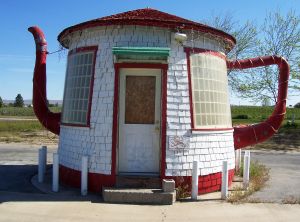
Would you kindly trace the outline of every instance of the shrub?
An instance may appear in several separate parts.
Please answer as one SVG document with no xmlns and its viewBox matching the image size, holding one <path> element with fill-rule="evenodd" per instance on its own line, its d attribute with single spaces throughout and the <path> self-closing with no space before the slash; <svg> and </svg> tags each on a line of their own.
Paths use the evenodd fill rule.
<svg viewBox="0 0 300 222">
<path fill-rule="evenodd" d="M 282 127 L 289 128 L 297 128 L 298 126 L 299 125 L 295 122 L 293 122 L 289 120 L 290 121 L 287 121 L 285 125 Z"/>
<path fill-rule="evenodd" d="M 250 119 L 248 115 L 244 114 L 238 114 L 240 115 L 236 115 L 231 118 L 235 119 Z"/>
<path fill-rule="evenodd" d="M 246 197 L 250 196 L 253 193 L 260 190 L 260 189 L 264 187 L 266 183 L 269 179 L 269 171 L 271 170 L 264 165 L 256 161 L 255 162 L 251 161 L 250 168 L 250 182 L 249 186 L 247 190 L 245 190 L 241 187 L 235 187 L 235 191 L 231 192 L 227 200 L 232 203 L 239 203 L 245 201 Z M 241 164 L 241 167 L 237 175 L 243 177 L 243 164 Z"/>
<path fill-rule="evenodd" d="M 177 184 L 176 193 L 176 199 L 178 200 L 186 198 L 191 196 L 191 188 L 189 184 L 185 181 L 183 177 L 177 177 L 175 180 L 176 186 Z"/>
</svg>

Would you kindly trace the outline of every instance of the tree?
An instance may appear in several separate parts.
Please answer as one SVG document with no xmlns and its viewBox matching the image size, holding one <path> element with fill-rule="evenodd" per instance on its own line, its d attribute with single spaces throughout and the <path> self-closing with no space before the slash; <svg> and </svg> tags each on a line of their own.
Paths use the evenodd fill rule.
<svg viewBox="0 0 300 222">
<path fill-rule="evenodd" d="M 289 93 L 292 94 L 299 92 L 300 72 L 300 16 L 296 15 L 294 11 L 290 10 L 286 15 L 282 15 L 279 11 L 267 13 L 264 22 L 261 27 L 257 30 L 252 22 L 247 21 L 245 24 L 241 25 L 233 19 L 232 14 L 223 16 L 219 16 L 212 19 L 210 24 L 235 36 L 237 40 L 237 44 L 233 50 L 228 55 L 229 58 L 233 58 L 240 59 L 268 55 L 279 55 L 285 57 L 289 62 L 291 70 L 291 75 L 289 83 Z M 276 66 L 268 66 L 270 67 L 265 67 L 240 71 L 231 71 L 228 75 L 229 82 L 232 89 L 236 94 L 242 98 L 250 99 L 255 102 L 263 101 L 265 98 L 269 98 L 272 102 L 276 103 L 278 82 L 278 70 Z"/>
<path fill-rule="evenodd" d="M 3 105 L 3 101 L 1 97 L 0 98 L 0 109 Z"/>
<path fill-rule="evenodd" d="M 16 99 L 15 97 L 14 107 L 23 107 L 24 105 L 24 101 L 22 96 L 20 95 L 22 94 L 17 94 Z"/>
<path fill-rule="evenodd" d="M 261 105 L 265 107 L 267 106 L 271 106 L 271 102 L 269 98 L 267 97 L 263 98 L 263 100 L 261 101 Z"/>
</svg>

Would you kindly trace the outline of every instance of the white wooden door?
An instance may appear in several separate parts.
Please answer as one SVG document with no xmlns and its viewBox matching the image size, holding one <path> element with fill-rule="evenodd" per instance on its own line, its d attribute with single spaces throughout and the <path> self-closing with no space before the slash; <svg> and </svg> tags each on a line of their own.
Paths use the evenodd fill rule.
<svg viewBox="0 0 300 222">
<path fill-rule="evenodd" d="M 147 69 L 125 68 L 120 70 L 119 119 L 119 138 L 118 161 L 118 174 L 137 175 L 159 175 L 160 143 L 160 116 L 161 80 L 161 70 L 157 69 Z"/>
</svg>

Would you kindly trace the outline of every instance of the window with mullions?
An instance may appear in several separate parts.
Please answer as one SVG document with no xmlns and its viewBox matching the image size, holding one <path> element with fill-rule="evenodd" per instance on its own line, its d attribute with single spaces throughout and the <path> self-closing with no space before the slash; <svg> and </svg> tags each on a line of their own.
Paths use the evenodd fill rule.
<svg viewBox="0 0 300 222">
<path fill-rule="evenodd" d="M 228 85 L 226 61 L 218 56 L 204 52 L 204 53 L 190 54 L 190 63 L 193 104 L 194 126 L 195 129 L 220 128 L 232 128 L 230 108 L 228 97 Z"/>
<path fill-rule="evenodd" d="M 92 81 L 94 68 L 94 61 L 95 51 L 84 51 L 76 53 L 71 53 L 68 57 L 68 62 L 64 95 L 63 106 L 62 119 L 62 123 L 69 124 L 75 124 L 84 126 L 88 126 L 89 106 L 90 106 L 89 101 L 91 90 Z"/>
</svg>

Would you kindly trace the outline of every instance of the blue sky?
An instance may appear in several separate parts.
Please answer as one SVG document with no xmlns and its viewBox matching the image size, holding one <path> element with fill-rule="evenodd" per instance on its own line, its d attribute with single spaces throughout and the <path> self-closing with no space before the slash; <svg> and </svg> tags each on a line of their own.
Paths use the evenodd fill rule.
<svg viewBox="0 0 300 222">
<path fill-rule="evenodd" d="M 57 35 L 65 28 L 75 24 L 96 18 L 117 13 L 140 8 L 150 7 L 196 21 L 208 19 L 212 14 L 225 13 L 229 12 L 233 13 L 235 18 L 241 22 L 248 20 L 254 21 L 259 25 L 262 21 L 266 12 L 278 9 L 285 12 L 292 8 L 300 15 L 300 1 L 296 0 L 253 0 L 249 1 L 237 0 L 216 1 L 190 0 L 181 1 L 177 0 L 88 0 L 81 1 L 77 0 L 56 0 L 46 1 L 30 0 L 26 1 L 20 0 L 2 0 L 0 7 L 0 25 L 1 29 L 0 40 L 0 96 L 4 99 L 14 99 L 18 93 L 21 93 L 24 99 L 32 99 L 32 79 L 35 57 L 35 49 L 33 39 L 31 35 L 27 30 L 28 26 L 38 25 L 45 33 L 48 44 L 49 53 L 58 49 Z M 48 99 L 62 99 L 66 64 L 66 55 L 61 55 L 57 53 L 47 57 L 47 89 Z M 242 100 L 233 97 L 232 102 L 236 104 L 243 104 Z M 288 104 L 294 104 L 297 99 L 290 99 Z"/>
</svg>

